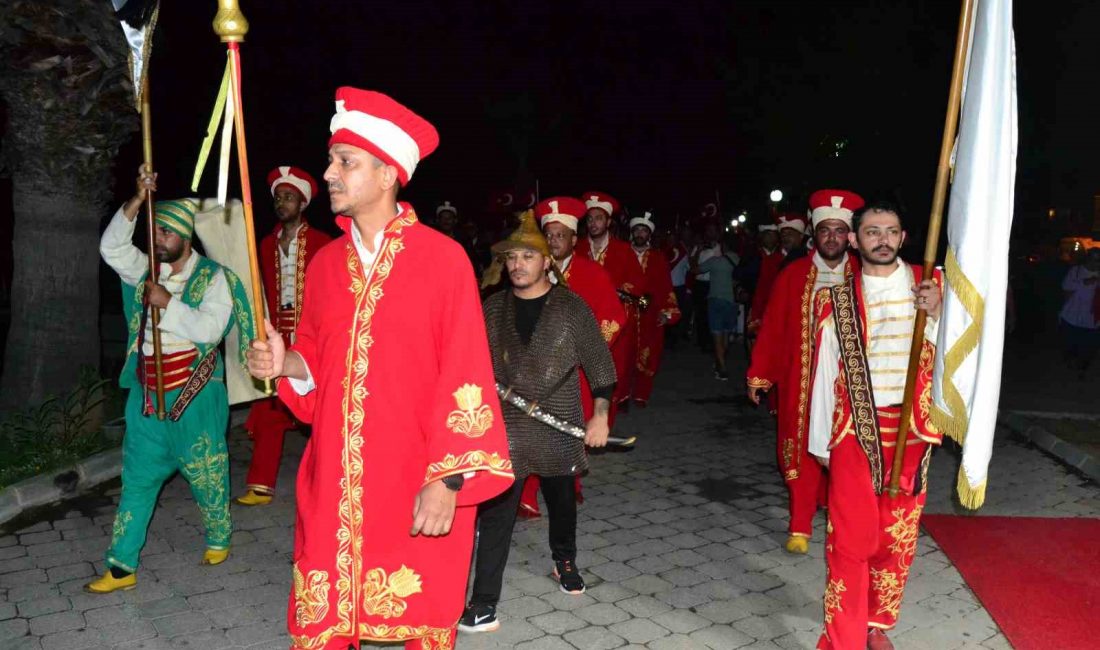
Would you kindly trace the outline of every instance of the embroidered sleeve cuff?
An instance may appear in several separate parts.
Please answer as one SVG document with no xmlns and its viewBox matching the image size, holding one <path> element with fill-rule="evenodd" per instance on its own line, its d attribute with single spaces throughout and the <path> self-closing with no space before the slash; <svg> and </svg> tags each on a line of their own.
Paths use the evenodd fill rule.
<svg viewBox="0 0 1100 650">
<path fill-rule="evenodd" d="M 774 383 L 764 378 L 756 377 L 747 377 L 747 385 L 752 388 L 758 388 L 768 390 L 773 386 Z"/>
<path fill-rule="evenodd" d="M 487 471 L 492 474 L 510 479 L 514 478 L 511 461 L 507 458 L 502 457 L 497 453 L 491 453 L 480 450 L 472 450 L 457 456 L 449 453 L 441 460 L 429 465 L 424 480 L 424 484 L 441 479 L 447 476 L 460 474 L 468 479 L 476 477 L 478 472 Z"/>
</svg>

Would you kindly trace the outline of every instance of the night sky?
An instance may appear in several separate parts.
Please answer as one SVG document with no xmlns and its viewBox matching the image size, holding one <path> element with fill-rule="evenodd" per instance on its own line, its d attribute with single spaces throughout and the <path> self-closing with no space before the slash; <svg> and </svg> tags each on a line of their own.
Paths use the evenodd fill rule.
<svg viewBox="0 0 1100 650">
<path fill-rule="evenodd" d="M 251 29 L 242 51 L 249 153 L 261 233 L 271 221 L 264 176 L 276 164 L 295 164 L 322 175 L 335 87 L 351 85 L 385 91 L 432 121 L 441 133 L 441 148 L 420 167 L 404 196 L 426 214 L 445 198 L 471 216 L 483 212 L 491 191 L 539 184 L 543 197 L 601 188 L 621 198 L 632 209 L 655 209 L 659 223 L 693 215 L 718 192 L 725 213 L 746 209 L 755 220 L 764 217 L 769 189 L 780 187 L 791 199 L 785 207 L 804 210 L 806 195 L 819 187 L 838 186 L 902 202 L 915 232 L 927 218 L 942 130 L 959 7 L 958 2 L 593 2 L 589 3 L 242 1 Z M 1094 87 L 1100 46 L 1091 31 L 1100 21 L 1100 3 L 1042 3 L 1024 0 L 1015 3 L 1021 123 L 1017 222 L 1053 206 L 1090 212 L 1100 173 Z M 216 4 L 164 0 L 152 58 L 154 142 L 162 196 L 182 195 L 186 190 L 224 66 L 224 48 L 210 28 Z M 120 197 L 129 192 L 140 153 L 138 138 L 122 152 L 118 173 Z M 203 194 L 214 195 L 216 167 L 212 162 L 204 178 Z M 310 211 L 314 221 L 332 220 L 321 203 Z"/>
</svg>

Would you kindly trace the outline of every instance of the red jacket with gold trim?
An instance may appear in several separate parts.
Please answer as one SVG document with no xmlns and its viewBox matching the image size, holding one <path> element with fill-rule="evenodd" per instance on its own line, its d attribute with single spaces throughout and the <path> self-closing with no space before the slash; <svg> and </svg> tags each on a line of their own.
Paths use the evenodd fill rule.
<svg viewBox="0 0 1100 650">
<path fill-rule="evenodd" d="M 289 343 L 289 335 L 294 329 L 301 318 L 306 269 L 317 252 L 332 239 L 329 235 L 311 226 L 307 223 L 303 223 L 297 233 L 297 248 L 296 275 L 290 279 L 282 277 L 278 251 L 278 242 L 284 227 L 280 225 L 260 242 L 259 253 L 259 260 L 264 289 L 268 317 Z M 296 297 L 292 317 L 281 323 L 279 319 L 281 290 L 284 282 L 294 282 Z"/>
<path fill-rule="evenodd" d="M 348 234 L 321 248 L 307 272 L 302 316 L 293 349 L 306 361 L 316 388 L 300 396 L 285 377 L 279 383 L 279 396 L 299 419 L 313 425 L 297 478 L 298 501 L 293 570 L 294 588 L 287 618 L 294 648 L 345 648 L 359 640 L 392 641 L 449 634 L 462 612 L 475 529 L 476 505 L 506 490 L 514 480 L 478 293 L 469 260 L 459 244 L 419 222 L 410 206 L 402 203 L 402 212 L 389 223 L 371 268 L 365 268 Z M 466 476 L 450 533 L 442 537 L 410 536 L 415 498 L 425 484 L 458 473 Z M 348 217 L 337 217 L 345 234 L 353 227 Z"/>
</svg>

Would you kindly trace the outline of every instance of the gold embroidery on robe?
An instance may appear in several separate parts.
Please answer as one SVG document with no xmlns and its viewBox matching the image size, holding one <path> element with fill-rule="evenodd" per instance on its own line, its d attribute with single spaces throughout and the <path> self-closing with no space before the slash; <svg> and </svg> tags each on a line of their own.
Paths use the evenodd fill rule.
<svg viewBox="0 0 1100 650">
<path fill-rule="evenodd" d="M 296 563 L 293 567 L 293 578 L 296 622 L 299 627 L 314 624 L 324 619 L 329 609 L 328 596 L 331 586 L 328 582 L 328 575 L 326 571 L 314 570 L 308 571 L 308 579 L 304 576 Z"/>
<path fill-rule="evenodd" d="M 843 611 L 841 604 L 841 594 L 848 590 L 847 589 L 842 579 L 836 580 L 829 580 L 824 597 L 824 618 L 826 623 L 831 623 L 835 615 Z"/>
<path fill-rule="evenodd" d="M 872 591 L 876 593 L 879 605 L 876 614 L 888 613 L 896 619 L 899 614 L 903 596 L 903 586 L 896 573 L 885 569 L 879 570 L 871 569 L 870 574 Z"/>
<path fill-rule="evenodd" d="M 616 321 L 605 320 L 600 323 L 601 334 L 606 342 L 610 342 L 614 336 L 619 331 L 620 326 Z"/>
<path fill-rule="evenodd" d="M 492 427 L 494 419 L 492 410 L 489 405 L 483 404 L 481 387 L 473 384 L 465 384 L 452 394 L 458 408 L 449 413 L 446 424 L 451 431 L 472 438 L 480 437 Z"/>
<path fill-rule="evenodd" d="M 479 469 L 486 469 L 492 472 L 503 475 L 512 475 L 512 464 L 510 460 L 502 458 L 495 452 L 491 454 L 481 450 L 473 450 L 463 453 L 460 457 L 449 453 L 439 462 L 430 464 L 425 477 L 426 481 L 439 474 L 451 474 L 459 468 L 474 470 Z"/>
<path fill-rule="evenodd" d="M 372 569 L 366 573 L 363 589 L 363 606 L 365 614 L 381 616 L 383 619 L 398 618 L 403 615 L 407 607 L 405 599 L 423 591 L 420 576 L 403 564 L 399 569 L 388 576 L 381 568 Z"/>
</svg>

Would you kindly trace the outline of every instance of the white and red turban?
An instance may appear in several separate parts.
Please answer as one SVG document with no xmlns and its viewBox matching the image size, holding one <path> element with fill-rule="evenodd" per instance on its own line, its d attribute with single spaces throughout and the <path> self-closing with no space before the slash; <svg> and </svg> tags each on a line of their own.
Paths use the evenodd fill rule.
<svg viewBox="0 0 1100 650">
<path fill-rule="evenodd" d="M 328 147 L 342 143 L 362 148 L 387 164 L 396 167 L 401 185 L 407 185 L 420 161 L 428 156 L 439 146 L 439 136 L 434 126 L 411 110 L 384 94 L 345 86 L 338 89 L 336 95 L 336 111 L 330 123 L 331 136 Z"/>
<path fill-rule="evenodd" d="M 805 218 L 798 213 L 784 213 L 779 215 L 777 222 L 778 229 L 781 230 L 788 228 L 795 230 L 801 234 L 805 235 L 807 231 L 807 223 Z"/>
<path fill-rule="evenodd" d="M 560 223 L 571 229 L 575 233 L 578 229 L 579 222 L 587 210 L 585 203 L 573 197 L 558 196 L 546 199 L 538 203 L 534 208 L 535 214 L 539 221 L 540 227 L 544 229 L 550 223 L 555 222 Z"/>
<path fill-rule="evenodd" d="M 655 225 L 652 219 L 652 212 L 646 211 L 642 217 L 637 217 L 631 218 L 628 225 L 630 230 L 639 225 L 649 228 L 651 233 L 655 232 Z"/>
<path fill-rule="evenodd" d="M 298 191 L 303 198 L 305 205 L 309 204 L 318 191 L 318 185 L 314 178 L 307 172 L 300 168 L 291 166 L 280 166 L 268 173 L 267 180 L 273 198 L 276 188 L 280 185 L 287 185 Z"/>
<path fill-rule="evenodd" d="M 862 197 L 853 192 L 845 190 L 824 189 L 814 192 L 809 198 L 809 214 L 813 227 L 826 220 L 839 220 L 851 227 L 855 211 L 863 207 L 865 203 Z"/>
<path fill-rule="evenodd" d="M 615 198 L 604 192 L 593 191 L 584 193 L 581 199 L 585 203 L 586 209 L 598 208 L 604 210 L 610 218 L 613 215 L 618 212 L 620 204 Z"/>
</svg>

